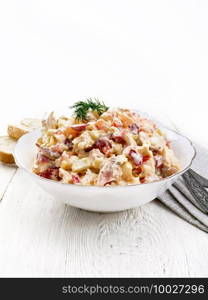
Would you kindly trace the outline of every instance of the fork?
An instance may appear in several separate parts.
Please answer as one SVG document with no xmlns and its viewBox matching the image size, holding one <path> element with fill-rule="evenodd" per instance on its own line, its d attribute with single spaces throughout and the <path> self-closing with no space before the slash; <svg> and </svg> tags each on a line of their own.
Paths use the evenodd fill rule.
<svg viewBox="0 0 208 300">
<path fill-rule="evenodd" d="M 208 213 L 208 193 L 206 189 L 203 187 L 208 187 L 208 179 L 205 178 L 200 175 L 191 169 L 190 168 L 187 172 L 182 175 L 183 178 L 185 183 L 191 194 L 193 196 L 197 203 L 199 207 L 203 212 Z M 181 191 L 180 188 L 179 188 L 174 185 L 179 191 Z"/>
</svg>

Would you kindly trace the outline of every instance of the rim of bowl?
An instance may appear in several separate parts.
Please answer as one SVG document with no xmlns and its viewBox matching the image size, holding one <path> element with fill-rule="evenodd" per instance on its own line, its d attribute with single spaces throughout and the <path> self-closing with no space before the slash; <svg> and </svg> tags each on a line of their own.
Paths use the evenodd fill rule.
<svg viewBox="0 0 208 300">
<path fill-rule="evenodd" d="M 19 161 L 16 154 L 16 150 L 23 137 L 31 133 L 35 131 L 33 131 L 22 136 L 18 141 L 15 147 L 14 154 L 15 161 L 18 167 L 22 168 L 25 171 L 36 178 L 43 181 L 47 181 L 54 184 L 62 186 L 76 187 L 81 188 L 87 188 L 104 189 L 102 188 L 108 189 L 119 188 L 124 189 L 122 188 L 140 187 L 145 185 L 149 185 L 156 184 L 158 183 L 167 181 L 177 176 L 181 175 L 188 170 L 191 166 L 196 156 L 196 149 L 191 140 L 187 137 L 178 132 L 163 125 L 161 127 L 165 128 L 165 129 L 173 132 L 177 135 L 187 140 L 192 148 L 193 150 L 193 155 L 187 167 L 172 175 L 161 179 L 156 181 L 139 184 L 123 185 L 106 186 L 90 185 L 79 185 L 68 183 L 64 183 L 50 179 L 42 177 L 34 173 L 23 166 L 22 165 Z"/>
</svg>

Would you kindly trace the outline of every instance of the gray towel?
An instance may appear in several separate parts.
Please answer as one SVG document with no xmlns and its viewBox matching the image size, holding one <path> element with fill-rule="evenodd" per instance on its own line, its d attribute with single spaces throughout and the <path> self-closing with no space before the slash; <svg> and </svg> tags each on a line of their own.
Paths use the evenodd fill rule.
<svg viewBox="0 0 208 300">
<path fill-rule="evenodd" d="M 158 199 L 178 215 L 188 222 L 196 226 L 202 230 L 208 233 L 208 218 L 207 209 L 203 207 L 190 191 L 190 189 L 187 185 L 182 175 L 170 188 L 161 195 Z M 208 178 L 208 149 L 202 147 L 196 144 L 195 146 L 197 153 L 195 158 L 191 167 L 197 173 L 206 178 Z"/>
</svg>

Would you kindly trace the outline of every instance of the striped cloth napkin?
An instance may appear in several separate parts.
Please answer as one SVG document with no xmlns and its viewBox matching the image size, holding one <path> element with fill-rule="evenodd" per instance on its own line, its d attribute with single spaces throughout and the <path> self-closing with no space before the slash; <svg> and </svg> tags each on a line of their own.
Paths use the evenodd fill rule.
<svg viewBox="0 0 208 300">
<path fill-rule="evenodd" d="M 162 203 L 168 207 L 173 211 L 179 216 L 188 222 L 194 225 L 203 231 L 208 232 L 208 194 L 206 188 L 203 188 L 203 192 L 199 188 L 199 192 L 195 193 L 195 183 L 191 182 L 189 179 L 192 175 L 190 170 L 183 175 L 177 179 L 175 183 L 158 198 Z M 203 179 L 199 176 L 194 179 L 198 179 L 198 183 L 203 185 L 204 187 L 208 187 L 208 149 L 202 147 L 198 145 L 194 145 L 197 153 L 192 165 L 191 169 L 198 173 L 200 175 L 204 177 Z M 193 172 L 193 175 L 198 175 Z"/>
</svg>

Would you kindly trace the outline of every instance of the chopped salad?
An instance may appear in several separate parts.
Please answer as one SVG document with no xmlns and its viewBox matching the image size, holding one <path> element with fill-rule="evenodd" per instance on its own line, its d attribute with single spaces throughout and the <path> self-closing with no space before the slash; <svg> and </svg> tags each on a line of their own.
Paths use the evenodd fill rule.
<svg viewBox="0 0 208 300">
<path fill-rule="evenodd" d="M 84 114 L 75 110 L 75 114 L 70 117 L 63 116 L 56 118 L 52 112 L 48 117 L 47 120 L 43 121 L 42 134 L 36 143 L 38 151 L 33 168 L 33 172 L 39 176 L 64 183 L 82 185 L 108 186 L 117 185 L 133 185 L 157 181 L 173 174 L 180 170 L 180 166 L 179 162 L 171 148 L 171 143 L 153 121 L 143 117 L 136 112 L 128 109 L 112 109 L 105 107 L 100 111 L 94 107 L 89 105 L 88 109 L 86 105 Z M 83 108 L 81 104 L 78 108 Z"/>
</svg>

